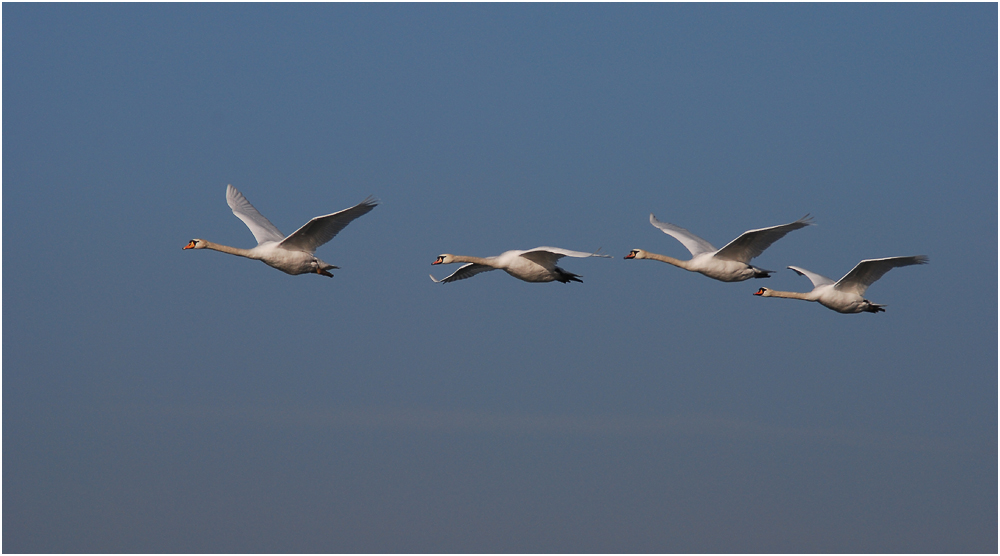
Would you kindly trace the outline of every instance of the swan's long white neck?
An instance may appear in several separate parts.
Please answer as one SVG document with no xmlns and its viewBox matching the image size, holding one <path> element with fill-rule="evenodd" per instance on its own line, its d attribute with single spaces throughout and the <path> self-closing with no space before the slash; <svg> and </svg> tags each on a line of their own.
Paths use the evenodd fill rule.
<svg viewBox="0 0 1000 556">
<path fill-rule="evenodd" d="M 251 250 L 237 248 L 202 240 L 204 243 L 206 248 L 221 252 L 253 259 L 258 259 L 262 258 Z"/>
<path fill-rule="evenodd" d="M 494 257 L 486 258 L 477 257 L 469 256 L 451 255 L 452 262 L 465 263 L 474 263 L 489 266 L 495 267 L 496 265 L 494 261 L 493 262 Z"/>
<path fill-rule="evenodd" d="M 689 265 L 690 261 L 682 260 L 667 256 L 645 251 L 643 259 L 649 259 L 664 262 L 690 271 Z"/>
<path fill-rule="evenodd" d="M 813 292 L 794 292 L 780 291 L 767 288 L 762 288 L 763 292 L 758 295 L 765 297 L 773 297 L 804 300 L 809 301 L 816 301 L 816 297 Z"/>
</svg>

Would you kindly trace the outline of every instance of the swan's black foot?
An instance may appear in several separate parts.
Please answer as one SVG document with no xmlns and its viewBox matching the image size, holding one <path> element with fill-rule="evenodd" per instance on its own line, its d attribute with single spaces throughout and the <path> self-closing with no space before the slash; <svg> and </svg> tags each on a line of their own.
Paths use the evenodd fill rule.
<svg viewBox="0 0 1000 556">
<path fill-rule="evenodd" d="M 582 283 L 580 276 L 566 271 L 563 269 L 555 266 L 555 271 L 557 274 L 555 280 L 564 283 L 568 283 L 571 281 L 578 282 Z"/>
<path fill-rule="evenodd" d="M 331 277 L 331 279 L 334 275 L 326 270 L 317 268 L 316 273 L 324 276 Z"/>
<path fill-rule="evenodd" d="M 865 312 L 877 313 L 881 312 L 885 312 L 884 306 L 882 305 L 872 303 L 866 300 L 867 305 L 864 309 Z"/>
</svg>

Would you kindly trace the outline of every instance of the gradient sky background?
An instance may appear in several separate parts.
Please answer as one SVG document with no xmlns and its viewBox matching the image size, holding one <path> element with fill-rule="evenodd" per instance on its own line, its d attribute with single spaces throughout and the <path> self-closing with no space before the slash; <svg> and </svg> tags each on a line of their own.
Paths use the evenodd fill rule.
<svg viewBox="0 0 1000 556">
<path fill-rule="evenodd" d="M 8 552 L 423 552 L 732 552 L 997 552 L 997 4 L 899 5 L 109 5 L 3 4 L 3 551 Z M 193 237 L 249 248 L 254 238 L 224 203 L 230 182 L 284 232 L 374 194 L 384 202 L 316 253 L 341 268 L 334 278 L 289 276 L 257 262 L 213 252 L 180 250 Z M 687 259 L 683 246 L 649 225 L 650 212 L 721 246 L 745 230 L 785 223 L 811 212 L 818 225 L 789 234 L 753 262 L 778 272 L 771 278 L 729 285 L 658 262 L 621 260 L 634 247 Z M 784 266 L 797 265 L 836 279 L 864 258 L 928 254 L 930 265 L 892 270 L 866 296 L 889 307 L 885 314 L 840 315 L 817 304 L 751 296 L 759 286 L 807 292 L 812 286 Z M 527 284 L 496 271 L 450 285 L 430 282 L 457 268 L 429 266 L 440 252 L 486 256 L 541 245 L 607 252 L 615 259 L 563 259 L 584 284 Z"/>
</svg>

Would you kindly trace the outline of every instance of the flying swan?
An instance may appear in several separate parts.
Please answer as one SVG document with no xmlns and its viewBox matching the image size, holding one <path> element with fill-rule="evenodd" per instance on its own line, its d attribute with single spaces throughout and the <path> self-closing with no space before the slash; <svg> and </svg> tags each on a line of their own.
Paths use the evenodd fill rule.
<svg viewBox="0 0 1000 556">
<path fill-rule="evenodd" d="M 926 264 L 929 260 L 927 256 L 915 256 L 862 260 L 853 269 L 837 282 L 823 276 L 795 266 L 787 267 L 800 275 L 805 276 L 812 282 L 814 289 L 806 293 L 777 291 L 762 287 L 753 295 L 765 297 L 774 297 L 815 301 L 830 309 L 841 313 L 884 312 L 884 305 L 873 303 L 863 297 L 867 288 L 893 268 L 919 264 Z"/>
<path fill-rule="evenodd" d="M 193 239 L 182 249 L 210 249 L 261 261 L 268 265 L 291 275 L 314 273 L 329 277 L 334 275 L 327 270 L 340 268 L 316 258 L 313 254 L 317 248 L 330 240 L 352 221 L 372 210 L 379 203 L 371 197 L 352 207 L 338 212 L 314 218 L 290 235 L 286 237 L 269 221 L 255 209 L 247 199 L 232 185 L 228 185 L 226 195 L 228 204 L 235 215 L 247 225 L 259 244 L 251 249 L 241 249 L 213 243 L 202 239 Z"/>
<path fill-rule="evenodd" d="M 556 262 L 564 256 L 581 258 L 594 257 L 612 258 L 608 255 L 582 252 L 544 246 L 528 250 L 510 250 L 499 255 L 485 258 L 444 254 L 438 256 L 432 265 L 461 262 L 468 263 L 458 268 L 453 274 L 439 281 L 431 275 L 431 279 L 437 283 L 446 283 L 466 279 L 483 272 L 501 269 L 514 277 L 527 282 L 545 282 L 558 281 L 566 284 L 571 281 L 582 282 L 579 276 L 556 266 Z"/>
<path fill-rule="evenodd" d="M 712 244 L 681 227 L 657 220 L 654 215 L 650 213 L 650 223 L 657 228 L 681 242 L 692 253 L 692 258 L 686 261 L 637 249 L 632 250 L 624 259 L 646 259 L 657 260 L 725 282 L 743 281 L 752 278 L 766 278 L 775 271 L 764 270 L 748 264 L 750 260 L 758 256 L 772 244 L 790 232 L 814 224 L 808 215 L 792 223 L 760 229 L 746 231 L 721 249 L 716 249 Z"/>
</svg>

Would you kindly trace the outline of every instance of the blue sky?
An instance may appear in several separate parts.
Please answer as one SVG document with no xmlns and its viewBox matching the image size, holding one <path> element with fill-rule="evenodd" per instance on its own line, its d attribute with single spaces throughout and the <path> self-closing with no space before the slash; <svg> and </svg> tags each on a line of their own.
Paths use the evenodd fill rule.
<svg viewBox="0 0 1000 556">
<path fill-rule="evenodd" d="M 997 548 L 997 8 L 995 4 L 843 5 L 96 5 L 4 4 L 3 8 L 4 146 L 3 529 L 6 552 L 549 552 L 995 552 Z M 286 275 L 260 263 L 215 252 L 180 250 L 193 237 L 249 248 L 254 238 L 224 203 L 229 182 L 284 232 L 375 194 L 383 203 L 316 253 L 341 268 L 334 278 Z M 650 212 L 722 246 L 745 230 L 785 223 L 811 212 L 818 225 L 789 234 L 753 262 L 778 273 L 767 280 L 725 284 L 657 262 L 621 260 L 634 247 L 686 259 L 682 245 L 649 225 Z M 563 259 L 584 284 L 526 284 L 496 271 L 450 285 L 428 279 L 437 254 L 491 255 L 540 245 L 604 251 L 615 259 Z M 885 314 L 840 315 L 814 303 L 752 297 L 758 286 L 806 292 L 811 284 L 784 267 L 792 264 L 837 279 L 864 258 L 928 254 L 930 265 L 892 270 L 865 297 L 888 306 Z"/>
</svg>

